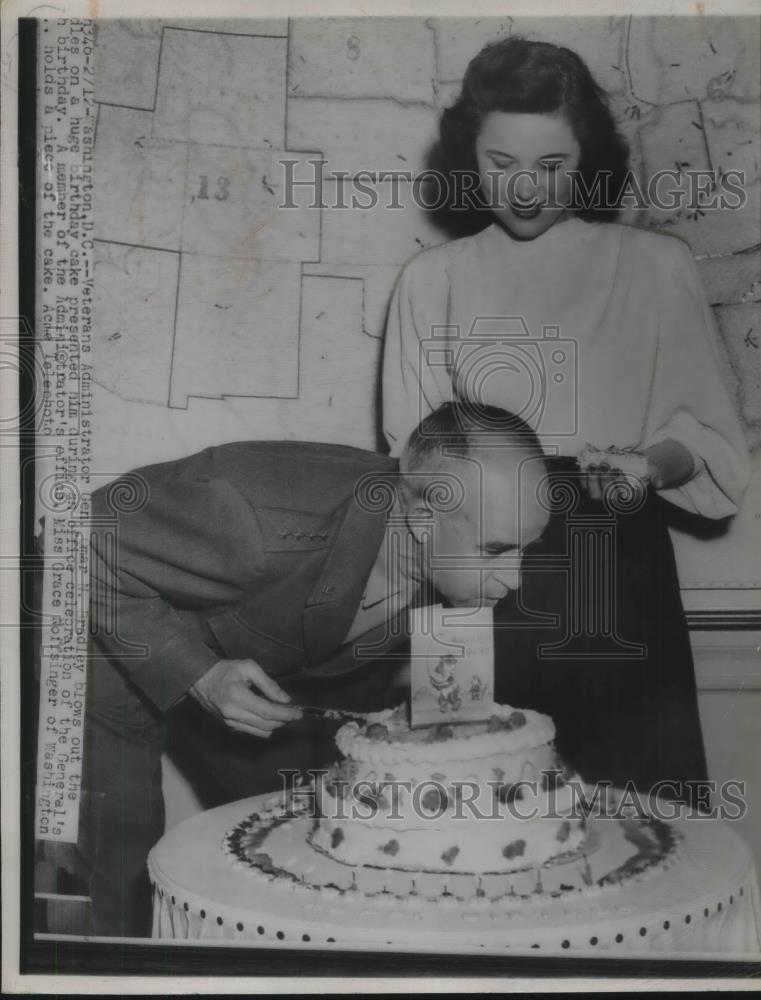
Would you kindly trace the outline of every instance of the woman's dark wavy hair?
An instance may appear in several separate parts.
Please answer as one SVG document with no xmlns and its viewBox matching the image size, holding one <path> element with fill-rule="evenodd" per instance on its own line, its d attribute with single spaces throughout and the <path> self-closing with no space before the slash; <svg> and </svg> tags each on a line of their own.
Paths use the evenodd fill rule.
<svg viewBox="0 0 761 1000">
<path fill-rule="evenodd" d="M 604 91 L 595 81 L 583 60 L 572 50 L 549 43 L 513 36 L 487 45 L 469 62 L 463 81 L 461 92 L 454 104 L 442 113 L 439 129 L 439 142 L 430 162 L 450 176 L 454 171 L 477 171 L 475 141 L 485 117 L 492 111 L 540 114 L 562 113 L 568 121 L 581 148 L 579 174 L 587 190 L 593 190 L 596 177 L 604 170 L 610 173 L 608 201 L 587 207 L 582 205 L 574 210 L 579 217 L 601 222 L 612 221 L 616 218 L 628 167 L 628 146 L 618 131 Z M 481 229 L 491 221 L 480 210 Z"/>
</svg>

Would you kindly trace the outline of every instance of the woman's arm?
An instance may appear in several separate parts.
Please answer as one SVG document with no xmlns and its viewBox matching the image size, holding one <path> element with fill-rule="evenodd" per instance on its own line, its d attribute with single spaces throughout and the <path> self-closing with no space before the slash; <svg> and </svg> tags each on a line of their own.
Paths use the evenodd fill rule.
<svg viewBox="0 0 761 1000">
<path fill-rule="evenodd" d="M 382 426 L 392 455 L 399 455 L 410 433 L 422 419 L 442 404 L 452 399 L 451 371 L 443 362 L 448 342 L 441 332 L 447 324 L 448 281 L 444 263 L 439 254 L 425 251 L 411 260 L 401 272 L 393 293 L 389 309 L 384 344 L 382 400 Z"/>
<path fill-rule="evenodd" d="M 652 234 L 654 262 L 660 278 L 651 293 L 659 298 L 658 347 L 640 450 L 646 453 L 661 484 L 655 484 L 665 498 L 676 505 L 714 519 L 736 513 L 749 477 L 749 458 L 744 435 L 722 372 L 714 322 L 689 247 L 679 239 Z M 695 460 L 692 474 L 686 452 Z"/>
</svg>

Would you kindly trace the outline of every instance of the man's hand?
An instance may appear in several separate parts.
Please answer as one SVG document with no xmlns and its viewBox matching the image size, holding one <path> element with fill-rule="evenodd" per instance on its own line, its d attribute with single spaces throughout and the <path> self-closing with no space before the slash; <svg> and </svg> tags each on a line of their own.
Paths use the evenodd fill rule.
<svg viewBox="0 0 761 1000">
<path fill-rule="evenodd" d="M 252 660 L 220 660 L 203 675 L 190 690 L 191 696 L 203 707 L 231 729 L 263 738 L 269 738 L 273 731 L 285 723 L 299 719 L 302 714 L 299 709 L 288 705 L 291 697 Z M 257 689 L 261 694 L 254 694 Z"/>
</svg>

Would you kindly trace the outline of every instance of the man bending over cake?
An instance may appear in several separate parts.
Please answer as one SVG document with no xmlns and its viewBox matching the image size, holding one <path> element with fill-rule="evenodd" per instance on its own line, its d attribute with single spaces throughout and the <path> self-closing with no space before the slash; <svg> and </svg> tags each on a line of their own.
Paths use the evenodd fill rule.
<svg viewBox="0 0 761 1000">
<path fill-rule="evenodd" d="M 345 446 L 295 442 L 241 442 L 210 448 L 190 457 L 137 470 L 92 495 L 91 627 L 94 634 L 88 696 L 86 789 L 90 792 L 89 832 L 97 848 L 92 887 L 94 931 L 99 934 L 138 935 L 150 933 L 150 890 L 145 869 L 146 855 L 164 831 L 160 754 L 166 747 L 211 788 L 207 806 L 281 788 L 280 768 L 314 768 L 331 761 L 333 729 L 302 716 L 299 703 L 375 711 L 399 700 L 390 688 L 401 659 L 407 608 L 435 597 L 454 606 L 493 605 L 519 586 L 521 552 L 540 537 L 549 518 L 538 498 L 547 469 L 536 435 L 522 420 L 497 408 L 447 403 L 426 418 L 412 433 L 399 460 Z"/>
</svg>

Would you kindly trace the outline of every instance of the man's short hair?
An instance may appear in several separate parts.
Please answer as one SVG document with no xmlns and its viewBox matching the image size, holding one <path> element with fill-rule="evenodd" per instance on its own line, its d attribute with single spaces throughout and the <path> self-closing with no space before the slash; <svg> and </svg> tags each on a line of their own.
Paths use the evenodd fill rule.
<svg viewBox="0 0 761 1000">
<path fill-rule="evenodd" d="M 409 436 L 400 457 L 400 468 L 402 475 L 438 467 L 448 458 L 469 458 L 478 447 L 505 447 L 529 456 L 544 459 L 545 455 L 535 431 L 521 417 L 495 406 L 461 401 L 446 402 L 422 420 Z M 406 480 L 407 487 L 413 493 L 421 493 L 422 484 L 418 476 Z"/>
</svg>

